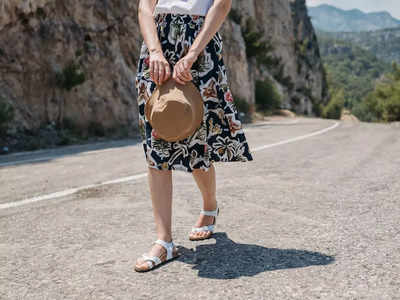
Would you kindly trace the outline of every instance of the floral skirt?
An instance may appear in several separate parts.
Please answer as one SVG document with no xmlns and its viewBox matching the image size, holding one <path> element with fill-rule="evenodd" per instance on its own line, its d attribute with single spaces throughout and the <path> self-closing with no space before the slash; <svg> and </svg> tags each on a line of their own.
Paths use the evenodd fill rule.
<svg viewBox="0 0 400 300">
<path fill-rule="evenodd" d="M 226 71 L 222 56 L 222 48 L 223 42 L 218 31 L 200 55 L 192 67 L 193 82 L 200 92 L 204 101 L 204 116 L 200 126 L 192 135 L 182 140 L 174 142 L 168 142 L 158 137 L 156 132 L 151 126 L 144 114 L 146 102 L 150 97 L 156 86 L 150 77 L 149 70 L 149 51 L 143 41 L 141 49 L 135 86 L 138 94 L 139 118 L 139 128 L 146 160 L 149 167 L 161 170 L 179 170 L 191 172 L 195 169 L 208 170 L 212 162 L 228 162 L 239 161 L 244 162 L 253 160 L 231 92 L 228 85 Z M 172 70 L 177 61 L 186 54 L 202 26 L 205 17 L 185 14 L 164 14 L 155 15 L 158 35 L 162 48 L 165 57 L 170 64 Z"/>
</svg>

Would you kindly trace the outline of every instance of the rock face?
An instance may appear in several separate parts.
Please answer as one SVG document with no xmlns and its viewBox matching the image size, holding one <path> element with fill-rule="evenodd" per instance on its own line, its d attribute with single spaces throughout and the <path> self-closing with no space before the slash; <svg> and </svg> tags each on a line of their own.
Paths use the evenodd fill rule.
<svg viewBox="0 0 400 300">
<path fill-rule="evenodd" d="M 140 36 L 137 21 L 137 1 L 53 0 L 7 0 L 0 5 L 0 13 L 2 17 L 0 21 L 0 94 L 14 104 L 16 113 L 15 126 L 19 129 L 34 130 L 50 122 L 58 122 L 65 119 L 84 130 L 91 124 L 98 124 L 106 129 L 129 125 L 135 128 L 138 117 L 134 80 Z M 86 75 L 83 83 L 75 86 L 67 83 L 79 77 L 80 72 Z M 68 67 L 73 65 L 77 66 L 76 70 Z"/>
<path fill-rule="evenodd" d="M 305 0 L 293 0 L 289 1 L 275 0 L 267 0 L 261 1 L 253 0 L 251 1 L 234 1 L 232 11 L 237 16 L 225 22 L 222 30 L 225 41 L 225 55 L 228 67 L 232 88 L 234 95 L 241 97 L 254 104 L 254 83 L 255 79 L 260 80 L 267 78 L 273 81 L 282 96 L 284 108 L 290 109 L 302 114 L 313 114 L 313 105 L 326 102 L 328 98 L 326 80 L 320 56 L 319 49 L 315 33 L 308 15 Z M 262 40 L 269 41 L 273 48 L 268 55 L 279 59 L 277 63 L 266 65 L 253 58 L 246 59 L 246 43 L 243 37 L 243 30 L 248 20 L 253 21 L 256 27 L 252 30 L 264 33 Z"/>
<path fill-rule="evenodd" d="M 50 123 L 57 124 L 63 121 L 84 131 L 93 124 L 109 129 L 125 127 L 137 130 L 138 114 L 134 79 L 141 40 L 137 19 L 137 1 L 119 0 L 100 1 L 91 0 L 3 0 L 0 5 L 0 96 L 15 108 L 15 116 L 10 131 L 27 130 L 33 131 Z M 240 21 L 236 18 L 228 17 L 221 30 L 224 40 L 224 57 L 234 95 L 254 104 L 255 79 L 270 78 L 283 96 L 284 106 L 302 113 L 312 114 L 313 102 L 325 102 L 327 98 L 324 75 L 313 28 L 308 17 L 304 0 L 251 0 L 247 1 L 233 1 L 233 9 L 240 17 Z M 263 31 L 263 39 L 271 42 L 274 47 L 270 54 L 276 58 L 281 58 L 279 64 L 269 67 L 258 63 L 256 59 L 247 57 L 246 52 L 247 45 L 243 35 L 243 27 L 247 19 L 254 19 L 257 30 Z"/>
</svg>

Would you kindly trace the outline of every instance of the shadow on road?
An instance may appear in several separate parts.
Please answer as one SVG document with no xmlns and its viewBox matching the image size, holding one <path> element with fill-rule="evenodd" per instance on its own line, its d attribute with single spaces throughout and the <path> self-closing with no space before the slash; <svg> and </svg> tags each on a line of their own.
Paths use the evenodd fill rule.
<svg viewBox="0 0 400 300">
<path fill-rule="evenodd" d="M 0 155 L 0 167 L 7 166 L 44 163 L 63 157 L 69 157 L 85 153 L 90 154 L 90 152 L 97 151 L 117 149 L 124 147 L 129 147 L 142 144 L 140 138 L 130 138 L 132 139 L 112 140 L 102 142 L 82 144 L 80 145 L 59 146 L 52 148 L 30 151 Z"/>
<path fill-rule="evenodd" d="M 261 246 L 250 244 L 243 244 L 237 243 L 228 238 L 227 233 L 216 233 L 212 236 L 216 239 L 216 244 L 198 245 L 195 250 L 182 247 L 178 248 L 182 255 L 177 259 L 182 262 L 193 265 L 193 269 L 198 270 L 198 276 L 207 278 L 218 279 L 231 279 L 238 278 L 242 276 L 253 276 L 262 272 L 283 269 L 298 268 L 316 265 L 326 265 L 334 262 L 334 257 L 322 254 L 322 253 L 303 250 L 268 248 Z"/>
</svg>

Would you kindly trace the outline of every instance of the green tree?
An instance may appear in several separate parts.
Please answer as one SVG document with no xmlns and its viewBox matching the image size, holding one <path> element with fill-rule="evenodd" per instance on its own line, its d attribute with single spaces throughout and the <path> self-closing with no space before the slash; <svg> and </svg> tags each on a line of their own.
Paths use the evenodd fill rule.
<svg viewBox="0 0 400 300">
<path fill-rule="evenodd" d="M 257 110 L 264 111 L 262 112 L 272 111 L 281 107 L 281 97 L 274 84 L 270 79 L 266 79 L 263 81 L 257 80 L 256 83 L 255 95 L 256 105 Z"/>
<path fill-rule="evenodd" d="M 400 121 L 400 68 L 396 63 L 392 63 L 392 72 L 385 75 L 385 77 L 381 82 L 377 84 L 374 90 L 366 96 L 362 102 L 357 106 L 355 108 L 353 112 L 358 118 L 364 121 L 386 121 L 384 122 Z"/>
<path fill-rule="evenodd" d="M 322 113 L 322 117 L 332 119 L 339 119 L 341 118 L 341 114 L 344 106 L 345 98 L 343 89 L 341 89 L 334 92 L 329 102 L 323 109 Z"/>
</svg>

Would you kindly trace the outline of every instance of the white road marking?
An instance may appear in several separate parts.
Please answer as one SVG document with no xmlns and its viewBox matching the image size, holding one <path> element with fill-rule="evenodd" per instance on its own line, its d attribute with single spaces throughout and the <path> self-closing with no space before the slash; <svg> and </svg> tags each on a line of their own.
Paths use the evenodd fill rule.
<svg viewBox="0 0 400 300">
<path fill-rule="evenodd" d="M 260 146 L 255 148 L 251 148 L 250 151 L 258 151 L 273 147 L 282 145 L 312 137 L 313 136 L 319 135 L 331 130 L 332 130 L 338 126 L 339 124 L 339 122 L 335 122 L 335 124 L 327 128 L 308 134 L 289 139 L 279 142 L 271 144 Z"/>
<path fill-rule="evenodd" d="M 45 195 L 33 197 L 18 201 L 11 202 L 0 204 L 0 210 L 10 208 L 41 201 L 58 198 L 67 196 L 86 189 L 98 187 L 100 186 L 137 180 L 147 176 L 147 173 L 143 173 L 135 175 L 126 177 L 124 177 L 113 180 L 102 182 L 97 184 L 93 184 L 65 190 Z M 285 140 L 275 143 L 261 146 L 254 148 L 250 148 L 250 152 L 254 152 L 290 143 L 308 138 L 325 133 L 339 126 L 339 122 L 335 122 L 335 124 L 331 126 L 321 130 L 308 134 Z"/>
<path fill-rule="evenodd" d="M 254 128 L 265 125 L 288 125 L 295 124 L 299 123 L 299 119 L 294 119 L 296 120 L 293 120 L 286 122 L 273 121 L 269 121 L 244 125 L 243 128 L 246 129 Z"/>
<path fill-rule="evenodd" d="M 41 201 L 58 198 L 70 195 L 80 191 L 101 186 L 106 185 L 136 180 L 147 176 L 146 172 L 141 174 L 130 176 L 121 178 L 96 184 L 93 184 L 65 190 L 45 195 L 39 196 L 18 201 L 0 204 L 0 209 L 4 209 L 23 205 Z"/>
</svg>

